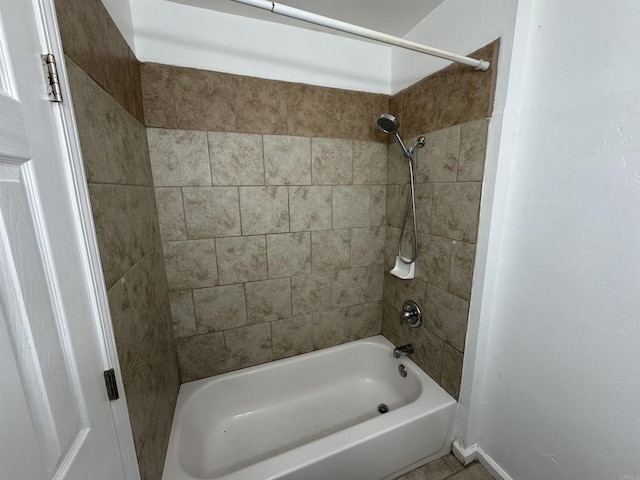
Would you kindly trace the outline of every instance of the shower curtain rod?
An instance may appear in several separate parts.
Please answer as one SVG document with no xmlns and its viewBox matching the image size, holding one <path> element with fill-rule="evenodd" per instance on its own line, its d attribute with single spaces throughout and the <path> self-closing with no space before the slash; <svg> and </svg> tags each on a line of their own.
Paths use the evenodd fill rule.
<svg viewBox="0 0 640 480">
<path fill-rule="evenodd" d="M 269 0 L 231 0 L 236 2 L 266 10 L 276 14 L 300 20 L 369 39 L 440 58 L 473 67 L 479 70 L 485 71 L 490 67 L 490 62 L 479 59 L 475 59 L 424 45 L 401 38 L 356 25 L 289 6 L 275 3 Z"/>
</svg>

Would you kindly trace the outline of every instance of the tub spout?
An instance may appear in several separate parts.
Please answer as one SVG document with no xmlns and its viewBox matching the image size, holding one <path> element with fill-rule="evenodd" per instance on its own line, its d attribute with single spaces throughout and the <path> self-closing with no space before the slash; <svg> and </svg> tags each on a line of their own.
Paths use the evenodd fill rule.
<svg viewBox="0 0 640 480">
<path fill-rule="evenodd" d="M 404 353 L 404 355 L 408 355 L 414 353 L 414 348 L 412 344 L 408 344 L 394 348 L 393 354 L 394 358 L 400 358 Z"/>
</svg>

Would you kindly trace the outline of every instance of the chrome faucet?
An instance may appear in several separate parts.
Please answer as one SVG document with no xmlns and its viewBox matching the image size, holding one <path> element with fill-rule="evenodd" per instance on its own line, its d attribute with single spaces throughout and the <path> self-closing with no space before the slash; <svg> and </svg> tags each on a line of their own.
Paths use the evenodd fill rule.
<svg viewBox="0 0 640 480">
<path fill-rule="evenodd" d="M 414 352 L 414 348 L 412 344 L 407 344 L 395 348 L 393 352 L 394 359 L 395 358 L 399 358 L 403 355 L 407 355 L 415 353 Z"/>
</svg>

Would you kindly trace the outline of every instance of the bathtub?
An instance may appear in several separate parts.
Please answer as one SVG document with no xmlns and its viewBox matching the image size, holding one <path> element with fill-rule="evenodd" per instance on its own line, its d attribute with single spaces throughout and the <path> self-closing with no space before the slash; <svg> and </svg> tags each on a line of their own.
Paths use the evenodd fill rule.
<svg viewBox="0 0 640 480">
<path fill-rule="evenodd" d="M 163 480 L 389 480 L 449 452 L 456 401 L 408 358 L 393 359 L 393 345 L 381 335 L 310 353 L 188 383 L 181 385 L 165 461 Z M 388 413 L 379 413 L 380 403 L 388 407 Z M 406 378 L 399 374 L 400 364 L 406 368 Z"/>
</svg>

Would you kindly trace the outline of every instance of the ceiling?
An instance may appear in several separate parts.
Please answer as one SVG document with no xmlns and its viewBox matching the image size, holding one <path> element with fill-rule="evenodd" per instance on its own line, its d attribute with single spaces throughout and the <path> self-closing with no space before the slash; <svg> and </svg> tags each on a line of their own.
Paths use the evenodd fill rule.
<svg viewBox="0 0 640 480">
<path fill-rule="evenodd" d="M 414 27 L 444 0 L 292 0 L 285 0 L 280 3 L 390 34 L 402 37 Z M 174 2 L 236 15 L 300 27 L 320 31 L 333 31 L 304 22 L 273 14 L 267 11 L 237 3 L 231 0 L 169 0 Z"/>
</svg>

